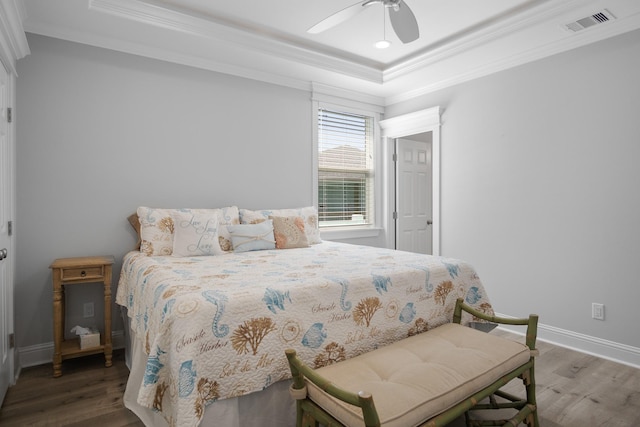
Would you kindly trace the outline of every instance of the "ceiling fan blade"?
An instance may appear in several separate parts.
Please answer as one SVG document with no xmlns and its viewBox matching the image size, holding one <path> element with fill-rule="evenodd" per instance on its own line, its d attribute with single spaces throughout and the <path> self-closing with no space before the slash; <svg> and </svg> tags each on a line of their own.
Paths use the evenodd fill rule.
<svg viewBox="0 0 640 427">
<path fill-rule="evenodd" d="M 397 6 L 397 8 L 388 8 L 390 20 L 393 28 L 396 34 L 403 43 L 409 43 L 418 39 L 419 37 L 419 28 L 415 16 L 409 7 L 404 1 L 400 1 Z"/>
<path fill-rule="evenodd" d="M 358 14 L 365 9 L 364 5 L 361 1 L 351 6 L 349 6 L 321 21 L 307 30 L 308 33 L 316 34 L 322 32 L 343 22 L 349 19 Z"/>
</svg>

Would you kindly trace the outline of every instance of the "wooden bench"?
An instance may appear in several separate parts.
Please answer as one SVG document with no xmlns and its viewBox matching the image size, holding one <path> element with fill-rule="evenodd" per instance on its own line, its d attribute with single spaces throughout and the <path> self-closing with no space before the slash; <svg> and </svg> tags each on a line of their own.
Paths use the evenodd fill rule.
<svg viewBox="0 0 640 427">
<path fill-rule="evenodd" d="M 365 426 L 370 427 L 444 426 L 464 414 L 468 425 L 518 425 L 523 422 L 532 427 L 539 427 L 535 394 L 534 361 L 538 317 L 532 314 L 527 319 L 511 319 L 488 316 L 470 307 L 459 298 L 455 308 L 453 322 L 350 359 L 314 370 L 301 361 L 294 350 L 285 350 L 293 377 L 291 393 L 297 401 L 297 427 Z M 527 325 L 526 345 L 521 343 L 461 325 L 463 311 L 470 313 L 477 320 L 510 325 Z M 469 410 L 513 408 L 514 415 L 507 420 L 472 421 Z M 499 390 L 514 378 L 523 379 L 526 399 Z"/>
</svg>

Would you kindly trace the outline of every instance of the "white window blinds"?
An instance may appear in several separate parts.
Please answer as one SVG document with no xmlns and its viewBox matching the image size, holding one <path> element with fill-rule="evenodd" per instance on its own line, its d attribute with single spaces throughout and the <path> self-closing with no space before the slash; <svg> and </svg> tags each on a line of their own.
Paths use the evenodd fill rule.
<svg viewBox="0 0 640 427">
<path fill-rule="evenodd" d="M 356 114 L 333 111 L 320 108 L 318 112 L 318 198 L 319 226 L 370 225 L 374 223 L 373 212 L 374 185 L 373 118 Z"/>
</svg>

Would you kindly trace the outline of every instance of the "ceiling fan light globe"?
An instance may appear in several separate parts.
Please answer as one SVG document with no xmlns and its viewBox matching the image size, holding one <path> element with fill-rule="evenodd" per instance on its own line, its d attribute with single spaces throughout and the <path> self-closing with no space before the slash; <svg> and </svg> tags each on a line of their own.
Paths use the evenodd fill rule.
<svg viewBox="0 0 640 427">
<path fill-rule="evenodd" d="M 391 44 L 391 42 L 387 40 L 380 40 L 375 43 L 374 46 L 379 49 L 384 49 L 388 48 Z"/>
</svg>

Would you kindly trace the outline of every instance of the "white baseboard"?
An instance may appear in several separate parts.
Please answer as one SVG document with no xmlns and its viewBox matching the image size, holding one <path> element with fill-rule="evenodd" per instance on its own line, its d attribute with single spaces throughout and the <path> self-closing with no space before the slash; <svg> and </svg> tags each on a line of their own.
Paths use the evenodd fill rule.
<svg viewBox="0 0 640 427">
<path fill-rule="evenodd" d="M 53 359 L 54 346 L 53 342 L 24 347 L 19 347 L 17 356 L 16 365 L 19 366 L 18 373 L 23 368 L 45 364 L 51 364 Z M 113 349 L 120 349 L 125 347 L 125 340 L 123 331 L 114 331 L 112 334 L 112 343 Z"/>
<path fill-rule="evenodd" d="M 640 348 L 603 339 L 538 323 L 538 339 L 556 345 L 570 349 L 634 367 L 640 369 Z M 508 325 L 501 325 L 500 328 L 522 335 L 524 333 L 522 328 L 513 327 Z M 505 315 L 496 313 L 496 316 L 503 317 L 512 317 Z"/>
<path fill-rule="evenodd" d="M 640 348 L 635 347 L 562 329 L 538 323 L 538 339 L 549 343 L 617 362 L 640 369 Z M 52 363 L 53 351 L 53 342 L 18 348 L 18 360 L 16 364 L 20 368 L 16 371 L 19 375 L 19 369 L 43 364 Z M 112 335 L 113 349 L 120 349 L 125 347 L 125 339 L 123 331 L 114 331 Z M 516 328 L 505 325 L 500 328 L 519 334 L 523 334 L 522 328 Z M 496 316 L 505 317 L 512 317 L 497 313 Z"/>
</svg>

